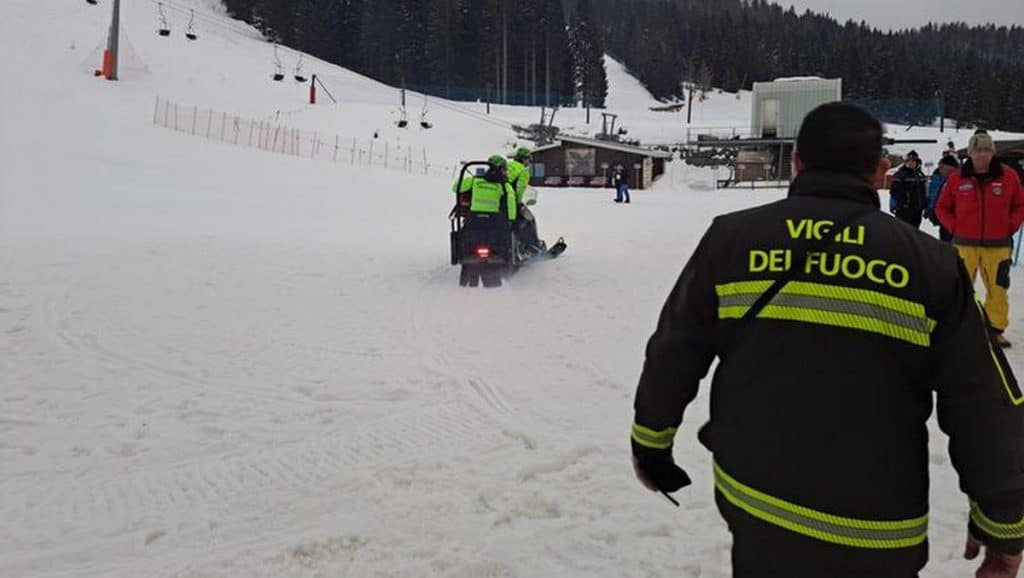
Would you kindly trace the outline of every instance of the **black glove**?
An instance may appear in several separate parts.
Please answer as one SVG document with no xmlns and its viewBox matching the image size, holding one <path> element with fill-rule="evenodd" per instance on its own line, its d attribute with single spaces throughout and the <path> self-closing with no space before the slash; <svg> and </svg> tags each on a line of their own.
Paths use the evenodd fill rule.
<svg viewBox="0 0 1024 578">
<path fill-rule="evenodd" d="M 638 444 L 635 440 L 631 440 L 633 453 L 639 473 L 651 484 L 664 493 L 672 493 L 693 483 L 686 472 L 675 464 L 672 456 L 671 449 L 659 450 L 645 447 Z"/>
</svg>

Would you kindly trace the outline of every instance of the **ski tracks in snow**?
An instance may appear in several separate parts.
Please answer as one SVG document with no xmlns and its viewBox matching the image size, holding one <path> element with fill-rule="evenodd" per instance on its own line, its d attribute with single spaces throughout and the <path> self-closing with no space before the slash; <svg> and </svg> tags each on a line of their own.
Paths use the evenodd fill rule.
<svg viewBox="0 0 1024 578">
<path fill-rule="evenodd" d="M 430 276 L 410 305 L 410 322 L 407 338 L 410 347 L 418 350 L 422 366 L 434 376 L 456 386 L 460 390 L 455 392 L 471 408 L 500 420 L 512 418 L 517 413 L 499 390 L 493 386 L 487 378 L 467 370 L 464 358 L 476 355 L 467 346 L 489 340 L 493 342 L 489 355 L 502 355 L 502 337 L 493 333 L 452 335 L 451 327 L 467 327 L 459 317 L 463 312 L 459 300 L 464 297 L 465 289 L 444 286 L 452 281 L 449 268 L 442 273 Z"/>
<path fill-rule="evenodd" d="M 150 462 L 136 445 L 125 444 L 113 467 L 63 467 L 56 471 L 23 472 L 0 481 L 0 512 L 11 540 L 0 566 L 0 575 L 28 575 L 43 571 L 61 572 L 60 562 L 88 559 L 88 551 L 123 548 L 125 541 L 138 544 L 154 562 L 148 576 L 171 570 L 177 574 L 171 549 L 161 558 L 163 543 L 190 544 L 193 552 L 208 549 L 207 538 L 217 543 L 217 553 L 205 561 L 213 564 L 239 549 L 260 550 L 259 542 L 285 547 L 294 534 L 286 530 L 334 510 L 349 511 L 345 503 L 383 503 L 388 498 L 379 481 L 412 464 L 434 467 L 456 464 L 507 443 L 507 436 L 494 427 L 493 416 L 441 398 L 422 405 L 400 404 L 392 413 L 314 429 L 311 435 L 262 447 L 251 442 L 232 448 L 229 444 L 165 464 Z M 282 404 L 299 407 L 313 402 L 238 383 L 217 382 L 167 363 L 168 358 L 151 361 L 105 344 L 131 342 L 130 327 L 84 325 L 77 315 L 69 295 L 39 293 L 20 307 L 35 339 L 67 366 L 78 367 L 80 375 L 119 375 L 118 384 L 140 383 L 138 395 L 153 395 L 158 406 L 183 395 L 218 399 L 218 412 L 244 402 L 268 409 Z M 501 414 L 511 411 L 501 396 L 484 382 L 473 379 L 470 386 L 484 405 Z M 243 529 L 260 512 L 272 512 L 279 528 L 254 541 Z M 75 575 L 118 575 L 116 569 L 69 566 L 62 571 Z M 288 559 L 299 565 L 320 558 L 331 546 L 303 551 Z M 100 406 L 132 392 L 120 391 L 92 388 Z M 310 501 L 322 504 L 322 509 L 297 516 L 291 505 Z M 82 448 L 85 463 L 105 463 L 88 459 L 94 449 Z M 73 379 L 61 388 L 73 388 Z"/>
</svg>

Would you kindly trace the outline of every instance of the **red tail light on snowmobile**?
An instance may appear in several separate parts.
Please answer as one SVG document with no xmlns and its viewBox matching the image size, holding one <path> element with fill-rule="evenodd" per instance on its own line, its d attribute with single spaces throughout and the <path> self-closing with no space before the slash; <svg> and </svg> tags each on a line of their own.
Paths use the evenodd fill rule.
<svg viewBox="0 0 1024 578">
<path fill-rule="evenodd" d="M 476 251 L 477 257 L 481 259 L 488 259 L 490 256 L 490 247 L 479 247 Z"/>
</svg>

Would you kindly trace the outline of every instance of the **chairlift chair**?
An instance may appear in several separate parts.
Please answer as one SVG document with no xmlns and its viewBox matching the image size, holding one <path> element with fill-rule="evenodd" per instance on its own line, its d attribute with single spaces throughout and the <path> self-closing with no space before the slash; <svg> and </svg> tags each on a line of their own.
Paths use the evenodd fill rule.
<svg viewBox="0 0 1024 578">
<path fill-rule="evenodd" d="M 298 62 L 295 69 L 294 78 L 297 82 L 302 83 L 307 82 L 307 78 L 302 74 L 303 54 L 300 54 Z"/>
<path fill-rule="evenodd" d="M 185 34 L 186 38 L 191 41 L 194 41 L 198 39 L 198 36 L 194 33 L 194 27 L 195 15 L 194 10 L 190 10 L 191 15 L 187 30 Z"/>
<path fill-rule="evenodd" d="M 275 60 L 276 72 L 272 75 L 272 79 L 279 82 L 284 79 L 284 69 L 278 55 L 278 48 L 276 44 L 274 46 L 274 56 Z"/>
<path fill-rule="evenodd" d="M 158 8 L 160 20 L 161 22 L 160 27 L 158 30 L 158 34 L 163 37 L 169 37 L 171 33 L 170 27 L 163 9 L 163 3 L 158 1 Z"/>
<path fill-rule="evenodd" d="M 424 95 L 424 106 L 421 115 L 420 125 L 422 129 L 429 129 L 433 128 L 433 124 L 426 120 L 427 112 L 428 112 L 427 105 L 427 97 L 428 96 Z"/>
<path fill-rule="evenodd" d="M 395 123 L 398 128 L 406 128 L 408 125 L 408 121 L 406 112 L 403 108 L 401 111 L 401 116 L 399 120 Z"/>
<path fill-rule="evenodd" d="M 99 1 L 95 0 L 86 0 L 86 3 L 90 5 L 97 5 Z"/>
</svg>

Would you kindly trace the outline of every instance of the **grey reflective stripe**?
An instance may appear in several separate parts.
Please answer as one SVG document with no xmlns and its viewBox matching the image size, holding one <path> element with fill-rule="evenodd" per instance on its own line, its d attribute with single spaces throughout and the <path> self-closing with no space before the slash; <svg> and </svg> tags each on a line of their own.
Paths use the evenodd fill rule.
<svg viewBox="0 0 1024 578">
<path fill-rule="evenodd" d="M 862 302 L 814 296 L 780 293 L 773 298 L 770 304 L 774 306 L 791 307 L 857 315 L 876 319 L 911 330 L 930 334 L 931 328 L 928 319 L 901 313 L 885 307 Z M 752 307 L 760 296 L 759 294 L 741 294 L 724 296 L 719 299 L 721 307 Z"/>
<path fill-rule="evenodd" d="M 725 473 L 715 463 L 715 478 L 716 488 L 731 503 L 751 515 L 779 527 L 823 541 L 847 546 L 871 549 L 897 549 L 915 546 L 927 540 L 927 516 L 904 521 L 877 521 L 846 518 L 816 511 L 772 497 L 737 482 Z"/>
</svg>

